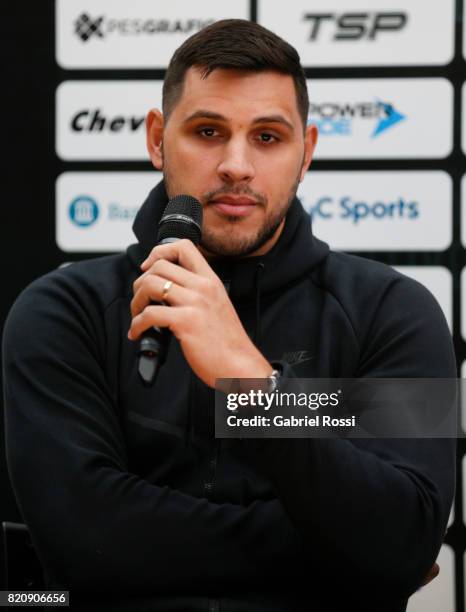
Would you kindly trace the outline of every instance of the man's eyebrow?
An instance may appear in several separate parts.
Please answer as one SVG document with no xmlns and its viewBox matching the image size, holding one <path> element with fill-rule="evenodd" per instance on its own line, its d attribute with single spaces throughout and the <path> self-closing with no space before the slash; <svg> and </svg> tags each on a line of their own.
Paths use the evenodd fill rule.
<svg viewBox="0 0 466 612">
<path fill-rule="evenodd" d="M 197 110 L 186 118 L 182 123 L 187 123 L 193 120 L 198 119 L 209 119 L 216 120 L 227 121 L 226 117 L 218 113 L 212 111 L 204 110 Z"/>
<path fill-rule="evenodd" d="M 207 110 L 197 110 L 186 118 L 182 123 L 187 123 L 196 119 L 207 119 L 223 121 L 229 121 L 226 117 L 219 113 Z M 277 114 L 255 117 L 252 122 L 253 124 L 270 123 L 279 123 L 284 125 L 294 132 L 294 128 L 291 122 L 286 119 L 283 115 Z"/>
<path fill-rule="evenodd" d="M 283 124 L 288 127 L 292 131 L 294 131 L 294 128 L 291 122 L 287 120 L 284 116 L 279 114 L 270 115 L 258 117 L 253 120 L 253 123 L 257 124 L 258 123 L 279 123 Z"/>
</svg>

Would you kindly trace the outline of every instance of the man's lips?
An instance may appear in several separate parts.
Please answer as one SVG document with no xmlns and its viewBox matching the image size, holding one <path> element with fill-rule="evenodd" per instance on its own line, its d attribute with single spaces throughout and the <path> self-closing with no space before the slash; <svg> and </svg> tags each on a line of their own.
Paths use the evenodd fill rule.
<svg viewBox="0 0 466 612">
<path fill-rule="evenodd" d="M 259 204 L 256 200 L 243 196 L 233 197 L 235 196 L 217 196 L 208 203 L 213 206 L 217 212 L 221 213 L 228 216 L 244 216 L 250 214 Z"/>
</svg>

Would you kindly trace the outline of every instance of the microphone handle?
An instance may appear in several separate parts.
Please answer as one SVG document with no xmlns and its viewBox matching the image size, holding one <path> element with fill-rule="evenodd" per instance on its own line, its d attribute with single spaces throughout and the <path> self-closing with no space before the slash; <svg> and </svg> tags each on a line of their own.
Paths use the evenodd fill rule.
<svg viewBox="0 0 466 612">
<path fill-rule="evenodd" d="M 138 373 L 146 386 L 152 385 L 160 368 L 166 360 L 169 345 L 172 334 L 168 328 L 161 328 L 154 326 L 144 332 L 139 342 L 138 357 Z M 157 244 L 166 244 L 178 241 L 181 238 L 173 238 L 169 237 L 162 240 Z M 159 304 L 157 301 L 152 304 Z"/>
</svg>

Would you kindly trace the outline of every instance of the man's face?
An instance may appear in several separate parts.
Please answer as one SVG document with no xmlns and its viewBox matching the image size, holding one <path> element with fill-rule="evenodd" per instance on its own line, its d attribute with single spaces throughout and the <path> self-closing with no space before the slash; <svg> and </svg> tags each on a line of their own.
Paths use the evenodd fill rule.
<svg viewBox="0 0 466 612">
<path fill-rule="evenodd" d="M 270 71 L 256 73 L 226 69 L 216 69 L 205 79 L 201 78 L 201 70 L 193 67 L 187 71 L 182 94 L 165 124 L 159 111 L 150 111 L 147 120 L 147 136 L 149 152 L 155 168 L 163 170 L 167 191 L 170 198 L 180 194 L 188 194 L 198 199 L 203 206 L 203 229 L 201 246 L 206 255 L 231 256 L 259 255 L 267 252 L 275 243 L 283 228 L 285 216 L 298 185 L 310 163 L 317 136 L 315 127 L 308 127 L 305 134 L 297 106 L 294 82 L 290 76 Z"/>
</svg>

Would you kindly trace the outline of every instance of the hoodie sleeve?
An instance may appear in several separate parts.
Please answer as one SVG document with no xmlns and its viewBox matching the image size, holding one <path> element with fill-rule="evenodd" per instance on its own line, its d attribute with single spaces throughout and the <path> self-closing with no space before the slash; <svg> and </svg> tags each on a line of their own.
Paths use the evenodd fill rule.
<svg viewBox="0 0 466 612">
<path fill-rule="evenodd" d="M 312 556 L 324 574 L 338 575 L 341 586 L 373 588 L 391 595 L 408 596 L 420 586 L 436 558 L 443 540 L 454 493 L 456 439 L 304 439 L 254 440 L 244 441 L 249 460 L 269 476 L 290 517 L 303 537 Z M 354 377 L 389 378 L 456 378 L 455 358 L 450 334 L 443 313 L 432 295 L 421 284 L 401 276 L 389 288 L 379 303 L 362 347 L 359 370 Z M 292 368 L 286 366 L 284 377 L 294 377 Z"/>
<path fill-rule="evenodd" d="M 79 293 L 70 297 L 61 284 L 60 273 L 35 281 L 19 298 L 10 313 L 5 328 L 3 349 L 7 458 L 13 488 L 21 511 L 52 586 L 89 591 L 115 590 L 160 593 L 206 593 L 218 579 L 224 586 L 262 579 L 277 566 L 291 562 L 300 548 L 300 539 L 279 500 L 257 501 L 247 507 L 231 504 L 217 504 L 162 486 L 155 486 L 128 471 L 125 443 L 95 338 L 101 333 L 95 317 L 87 316 L 81 306 Z"/>
</svg>

